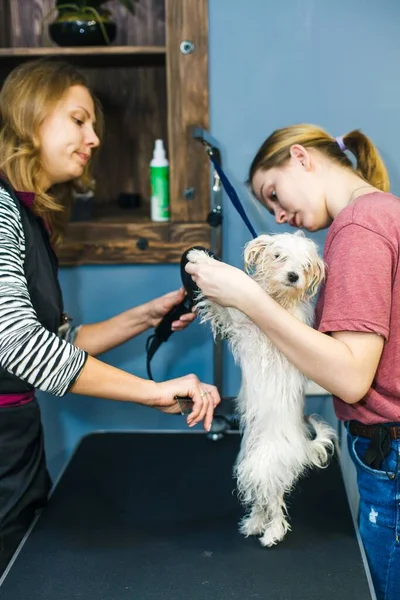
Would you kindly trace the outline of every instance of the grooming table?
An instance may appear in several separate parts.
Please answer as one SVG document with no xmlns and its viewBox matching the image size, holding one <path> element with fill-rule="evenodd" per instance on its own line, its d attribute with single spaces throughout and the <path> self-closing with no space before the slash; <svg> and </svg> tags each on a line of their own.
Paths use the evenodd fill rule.
<svg viewBox="0 0 400 600">
<path fill-rule="evenodd" d="M 239 448 L 240 438 L 237 432 L 228 432 L 215 442 L 202 432 L 101 432 L 89 435 L 82 440 L 56 486 L 49 503 L 27 535 L 0 585 L 1 600 L 284 600 L 367 600 L 372 598 L 338 463 L 334 460 L 327 469 L 315 471 L 299 482 L 288 504 L 293 531 L 288 533 L 284 542 L 272 548 L 262 548 L 256 538 L 245 538 L 238 533 L 237 526 L 242 510 L 235 496 L 232 467 Z"/>
</svg>

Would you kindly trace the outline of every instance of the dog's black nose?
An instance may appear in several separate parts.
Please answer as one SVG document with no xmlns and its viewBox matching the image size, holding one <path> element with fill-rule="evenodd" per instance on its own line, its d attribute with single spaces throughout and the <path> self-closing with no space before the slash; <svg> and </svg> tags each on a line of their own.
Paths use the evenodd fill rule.
<svg viewBox="0 0 400 600">
<path fill-rule="evenodd" d="M 293 272 L 289 272 L 287 276 L 290 283 L 294 283 L 299 280 L 299 275 L 297 273 Z"/>
</svg>

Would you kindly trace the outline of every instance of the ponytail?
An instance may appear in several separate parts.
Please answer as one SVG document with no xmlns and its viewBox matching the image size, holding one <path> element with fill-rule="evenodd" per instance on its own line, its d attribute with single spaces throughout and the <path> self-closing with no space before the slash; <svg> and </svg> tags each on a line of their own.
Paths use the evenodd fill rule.
<svg viewBox="0 0 400 600">
<path fill-rule="evenodd" d="M 353 130 L 342 137 L 345 147 L 355 156 L 357 163 L 356 168 L 360 175 L 369 183 L 375 187 L 384 191 L 389 191 L 390 183 L 388 173 L 386 168 L 375 146 L 369 138 L 359 130 Z"/>
</svg>

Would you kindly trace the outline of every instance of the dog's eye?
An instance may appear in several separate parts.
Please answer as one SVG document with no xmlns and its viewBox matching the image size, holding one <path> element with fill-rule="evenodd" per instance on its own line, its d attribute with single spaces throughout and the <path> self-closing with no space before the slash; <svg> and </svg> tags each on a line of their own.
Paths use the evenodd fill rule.
<svg viewBox="0 0 400 600">
<path fill-rule="evenodd" d="M 273 256 L 277 259 L 281 258 L 280 257 L 280 254 L 278 253 L 277 253 Z"/>
</svg>

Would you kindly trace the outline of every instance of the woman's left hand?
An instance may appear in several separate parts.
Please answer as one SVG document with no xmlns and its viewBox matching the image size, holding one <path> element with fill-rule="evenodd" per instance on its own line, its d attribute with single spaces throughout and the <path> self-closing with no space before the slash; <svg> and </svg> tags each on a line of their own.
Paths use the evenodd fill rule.
<svg viewBox="0 0 400 600">
<path fill-rule="evenodd" d="M 201 290 L 204 295 L 212 301 L 222 306 L 240 308 L 245 300 L 248 291 L 251 295 L 251 290 L 256 283 L 243 271 L 237 268 L 217 260 L 213 260 L 206 263 L 187 263 L 185 270 L 191 275 L 193 280 Z"/>
<path fill-rule="evenodd" d="M 183 288 L 169 293 L 168 293 L 149 302 L 148 307 L 149 327 L 156 327 L 167 313 L 175 306 L 184 300 L 185 296 L 185 292 Z M 173 322 L 171 327 L 172 331 L 177 331 L 182 330 L 188 326 L 196 317 L 194 312 L 182 315 L 179 320 Z"/>
</svg>

